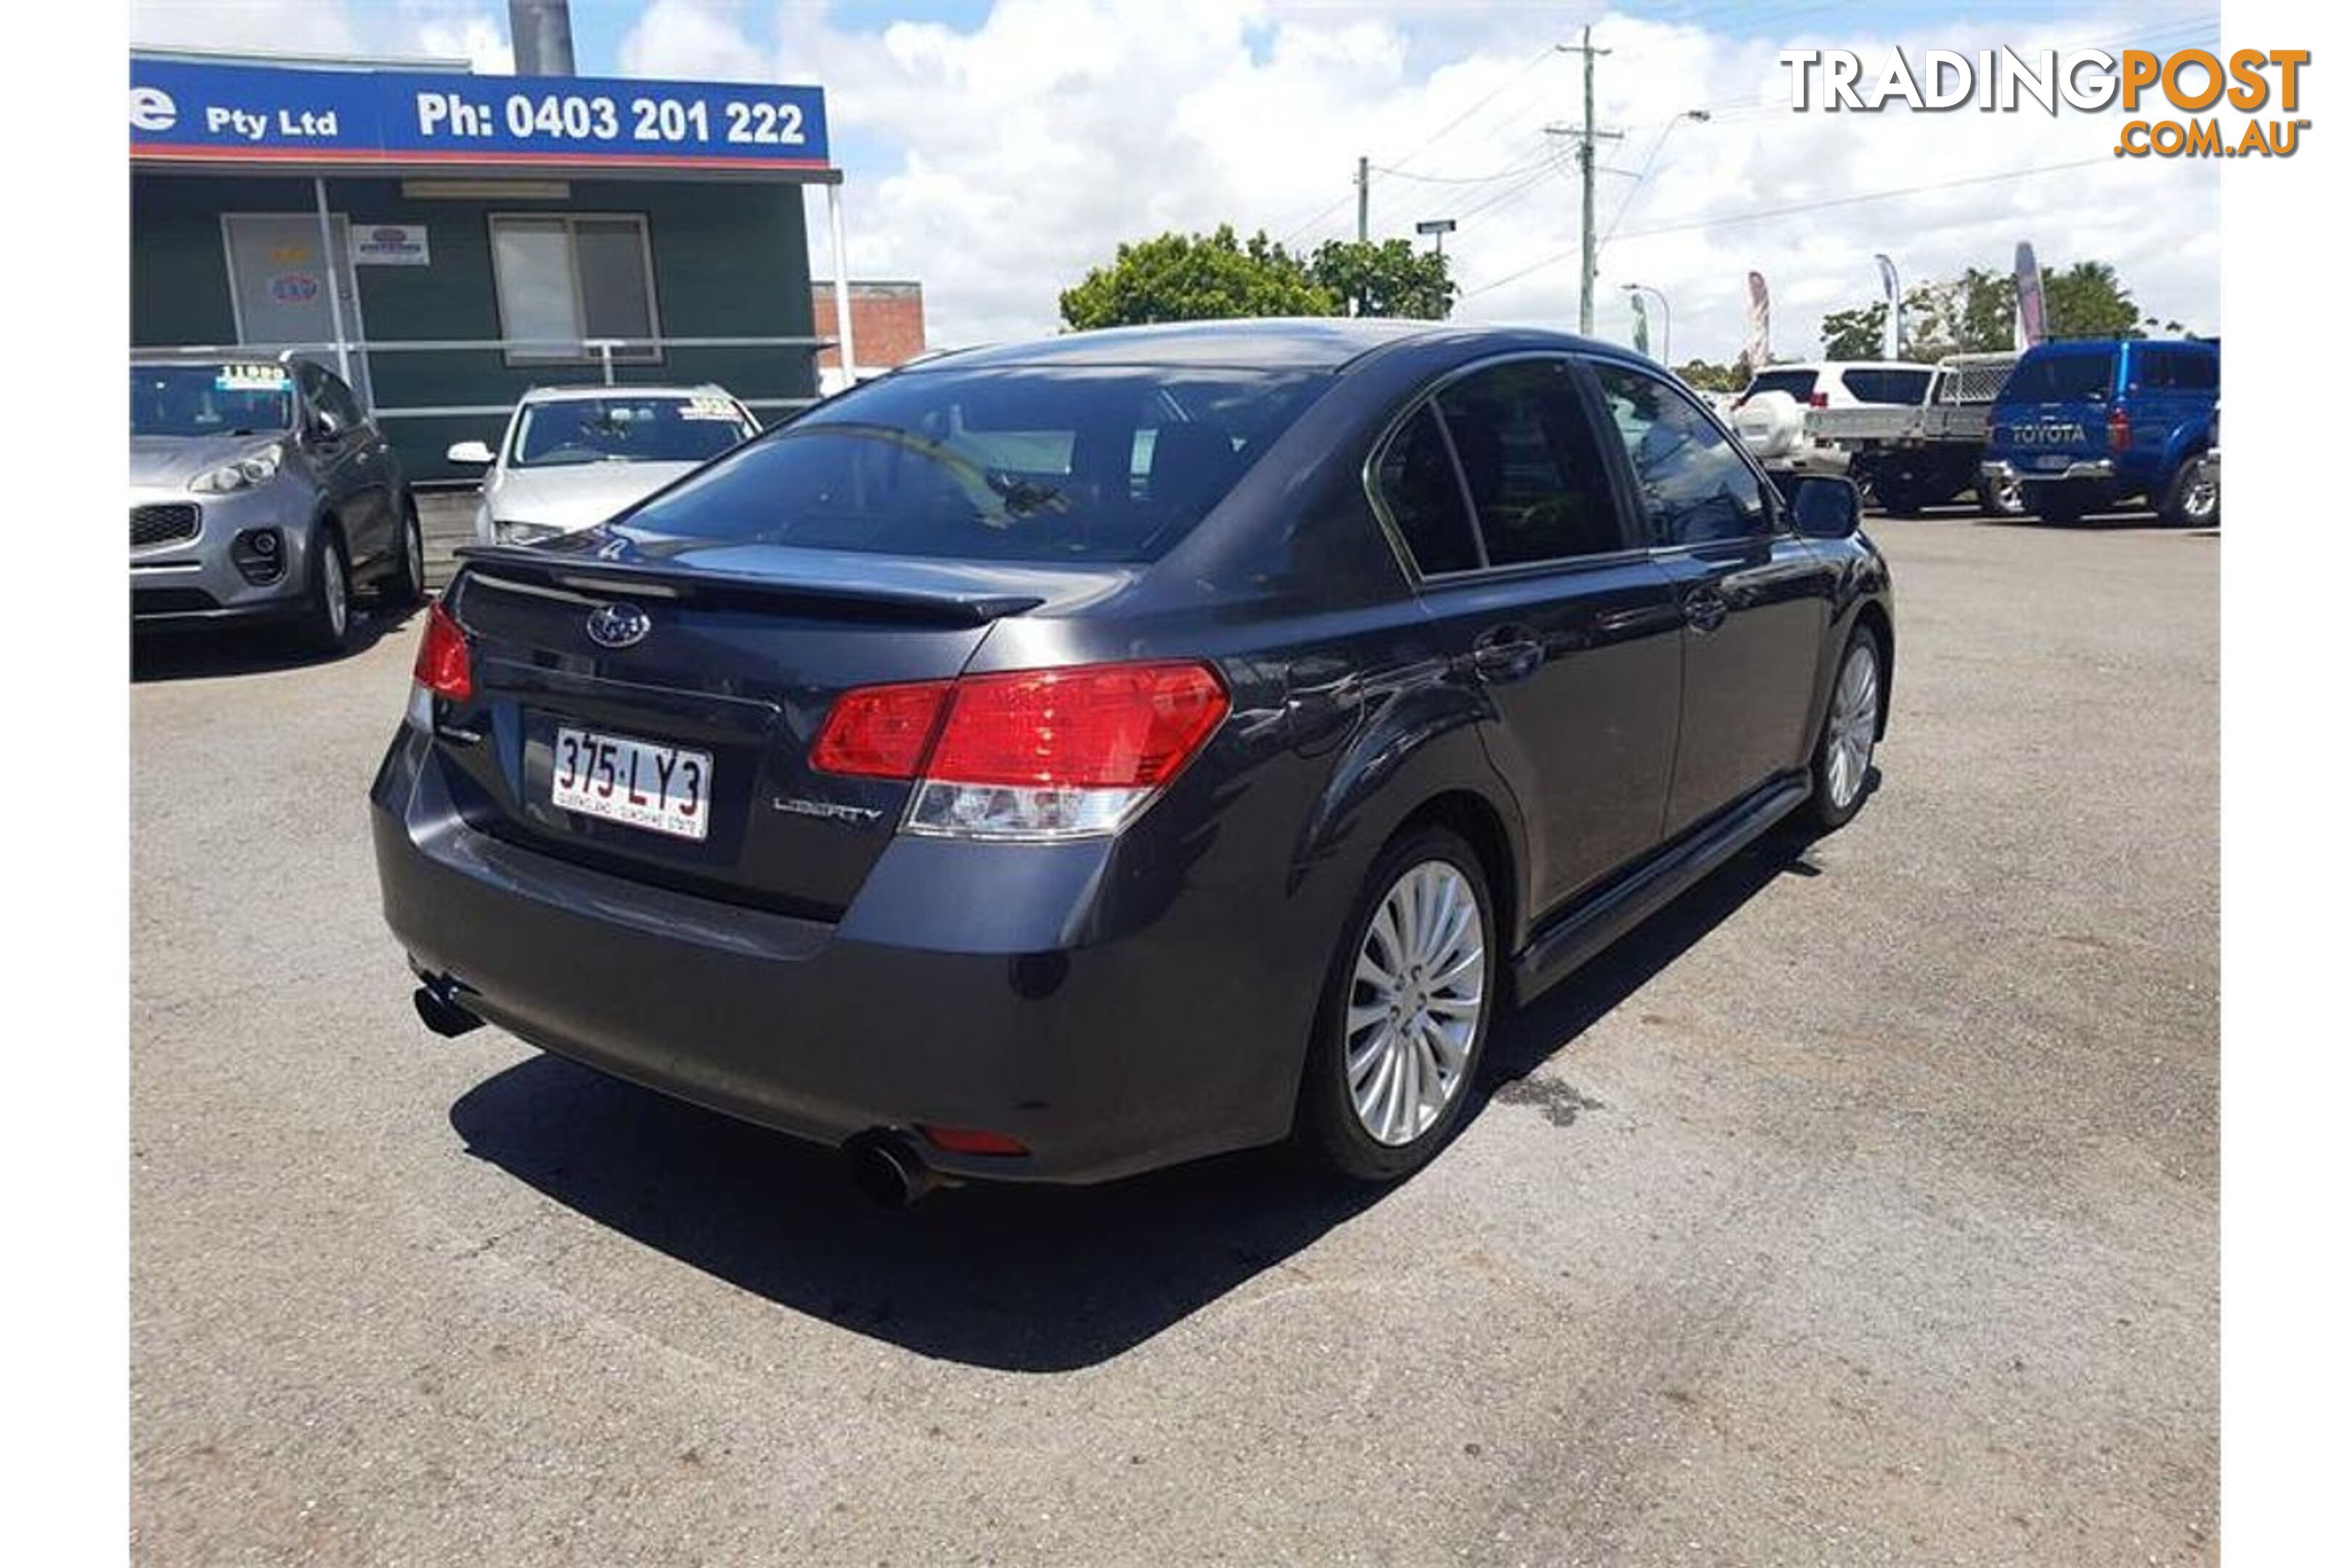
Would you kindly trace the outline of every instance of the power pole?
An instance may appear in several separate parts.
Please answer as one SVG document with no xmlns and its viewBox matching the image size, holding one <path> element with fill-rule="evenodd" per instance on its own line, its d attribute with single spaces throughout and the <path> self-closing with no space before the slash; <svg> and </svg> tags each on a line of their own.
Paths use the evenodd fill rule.
<svg viewBox="0 0 2352 1568">
<path fill-rule="evenodd" d="M 1622 140 L 1622 132 L 1598 131 L 1594 122 L 1594 58 L 1613 51 L 1594 48 L 1591 42 L 1591 27 L 1585 26 L 1579 44 L 1555 46 L 1561 52 L 1577 52 L 1583 56 L 1583 118 L 1580 127 L 1546 126 L 1547 132 L 1574 134 L 1578 140 L 1578 156 L 1581 183 L 1581 264 L 1579 305 L 1579 332 L 1589 336 L 1592 331 L 1594 286 L 1597 270 L 1597 237 L 1595 213 L 1595 142 Z"/>
<path fill-rule="evenodd" d="M 1357 193 L 1357 242 L 1367 242 L 1369 236 L 1369 177 L 1370 168 L 1368 156 L 1360 156 L 1356 176 Z"/>
</svg>

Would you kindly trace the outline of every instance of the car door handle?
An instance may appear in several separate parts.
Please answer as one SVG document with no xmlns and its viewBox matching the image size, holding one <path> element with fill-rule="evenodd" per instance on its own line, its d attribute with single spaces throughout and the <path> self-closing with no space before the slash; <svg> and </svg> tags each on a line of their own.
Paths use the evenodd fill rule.
<svg viewBox="0 0 2352 1568">
<path fill-rule="evenodd" d="M 1537 671 L 1543 660 L 1543 646 L 1520 627 L 1506 627 L 1486 634 L 1474 644 L 1470 656 L 1471 669 L 1475 678 L 1489 684 L 1500 684 L 1525 679 Z"/>
<path fill-rule="evenodd" d="M 1683 603 L 1686 625 L 1694 631 L 1704 634 L 1717 630 L 1727 617 L 1729 606 L 1723 595 L 1712 588 L 1703 588 L 1685 595 Z"/>
</svg>

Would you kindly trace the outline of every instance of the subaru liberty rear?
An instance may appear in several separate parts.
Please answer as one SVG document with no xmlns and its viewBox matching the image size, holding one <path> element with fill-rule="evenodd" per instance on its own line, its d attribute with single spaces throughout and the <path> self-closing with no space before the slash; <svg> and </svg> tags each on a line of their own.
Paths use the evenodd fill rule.
<svg viewBox="0 0 2352 1568">
<path fill-rule="evenodd" d="M 1150 593 L 1150 564 L 1187 534 L 1328 383 L 1320 368 L 932 367 L 876 384 L 756 441 L 603 528 L 541 548 L 477 548 L 428 619 L 407 717 L 375 784 L 373 821 L 387 916 L 425 984 L 418 1006 L 445 1031 L 487 1019 L 550 1049 L 723 1110 L 831 1143 L 879 1133 L 919 1139 L 924 1164 L 1003 1176 L 1093 1177 L 1249 1140 L 1279 1100 L 1263 1059 L 1185 1050 L 1178 1038 L 1224 1005 L 1262 1006 L 1265 989 L 1213 939 L 1241 913 L 1214 885 L 1233 855 L 1206 826 L 1233 765 L 1213 744 L 1252 681 L 1198 652 L 1156 658 L 1171 596 Z"/>
</svg>

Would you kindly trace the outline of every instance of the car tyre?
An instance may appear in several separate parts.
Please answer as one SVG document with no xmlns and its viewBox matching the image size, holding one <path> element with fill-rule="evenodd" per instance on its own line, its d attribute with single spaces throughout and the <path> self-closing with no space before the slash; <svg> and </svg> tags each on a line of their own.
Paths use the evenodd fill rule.
<svg viewBox="0 0 2352 1568">
<path fill-rule="evenodd" d="M 331 655 L 341 652 L 348 644 L 352 623 L 350 568 L 340 536 L 331 528 L 320 530 L 310 552 L 311 563 L 310 584 L 298 635 L 303 647 L 313 653 Z"/>
<path fill-rule="evenodd" d="M 1882 510 L 1893 517 L 1910 518 L 1918 516 L 1928 503 L 1924 488 L 1892 476 L 1884 476 L 1876 483 L 1875 493 Z"/>
<path fill-rule="evenodd" d="M 1349 917 L 1318 1009 L 1300 1094 L 1297 1142 L 1317 1164 L 1360 1182 L 1395 1182 L 1425 1165 L 1456 1131 L 1468 1105 L 1501 998 L 1500 941 L 1484 867 L 1468 843 L 1450 829 L 1433 826 L 1412 830 L 1389 845 L 1376 860 Z"/>
<path fill-rule="evenodd" d="M 2179 464 L 2164 486 L 2158 510 L 2162 520 L 2170 526 L 2196 528 L 2214 527 L 2219 518 L 2220 496 L 2218 480 L 2201 452 L 2193 454 Z"/>
<path fill-rule="evenodd" d="M 1836 830 L 1853 819 L 1867 798 L 1872 763 L 1881 724 L 1885 677 L 1884 656 L 1876 634 L 1863 625 L 1851 635 L 1841 658 L 1811 763 L 1812 792 L 1809 805 L 1812 825 L 1824 833 Z"/>
<path fill-rule="evenodd" d="M 402 496 L 401 541 L 396 569 L 386 584 L 383 596 L 387 604 L 403 610 L 424 605 L 428 596 L 426 583 L 425 552 L 420 518 L 413 496 Z"/>
</svg>

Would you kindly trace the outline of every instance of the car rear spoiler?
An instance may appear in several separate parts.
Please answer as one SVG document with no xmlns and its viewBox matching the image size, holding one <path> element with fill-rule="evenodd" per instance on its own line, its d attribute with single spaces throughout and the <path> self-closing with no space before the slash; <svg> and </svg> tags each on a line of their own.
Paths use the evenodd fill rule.
<svg viewBox="0 0 2352 1568">
<path fill-rule="evenodd" d="M 949 585 L 793 579 L 774 575 L 722 572 L 667 562 L 553 555 L 537 547 L 473 544 L 456 551 L 467 576 L 489 585 L 531 594 L 575 598 L 583 604 L 617 597 L 842 613 L 927 625 L 981 626 L 1038 607 L 1045 602 L 1044 595 Z"/>
</svg>

